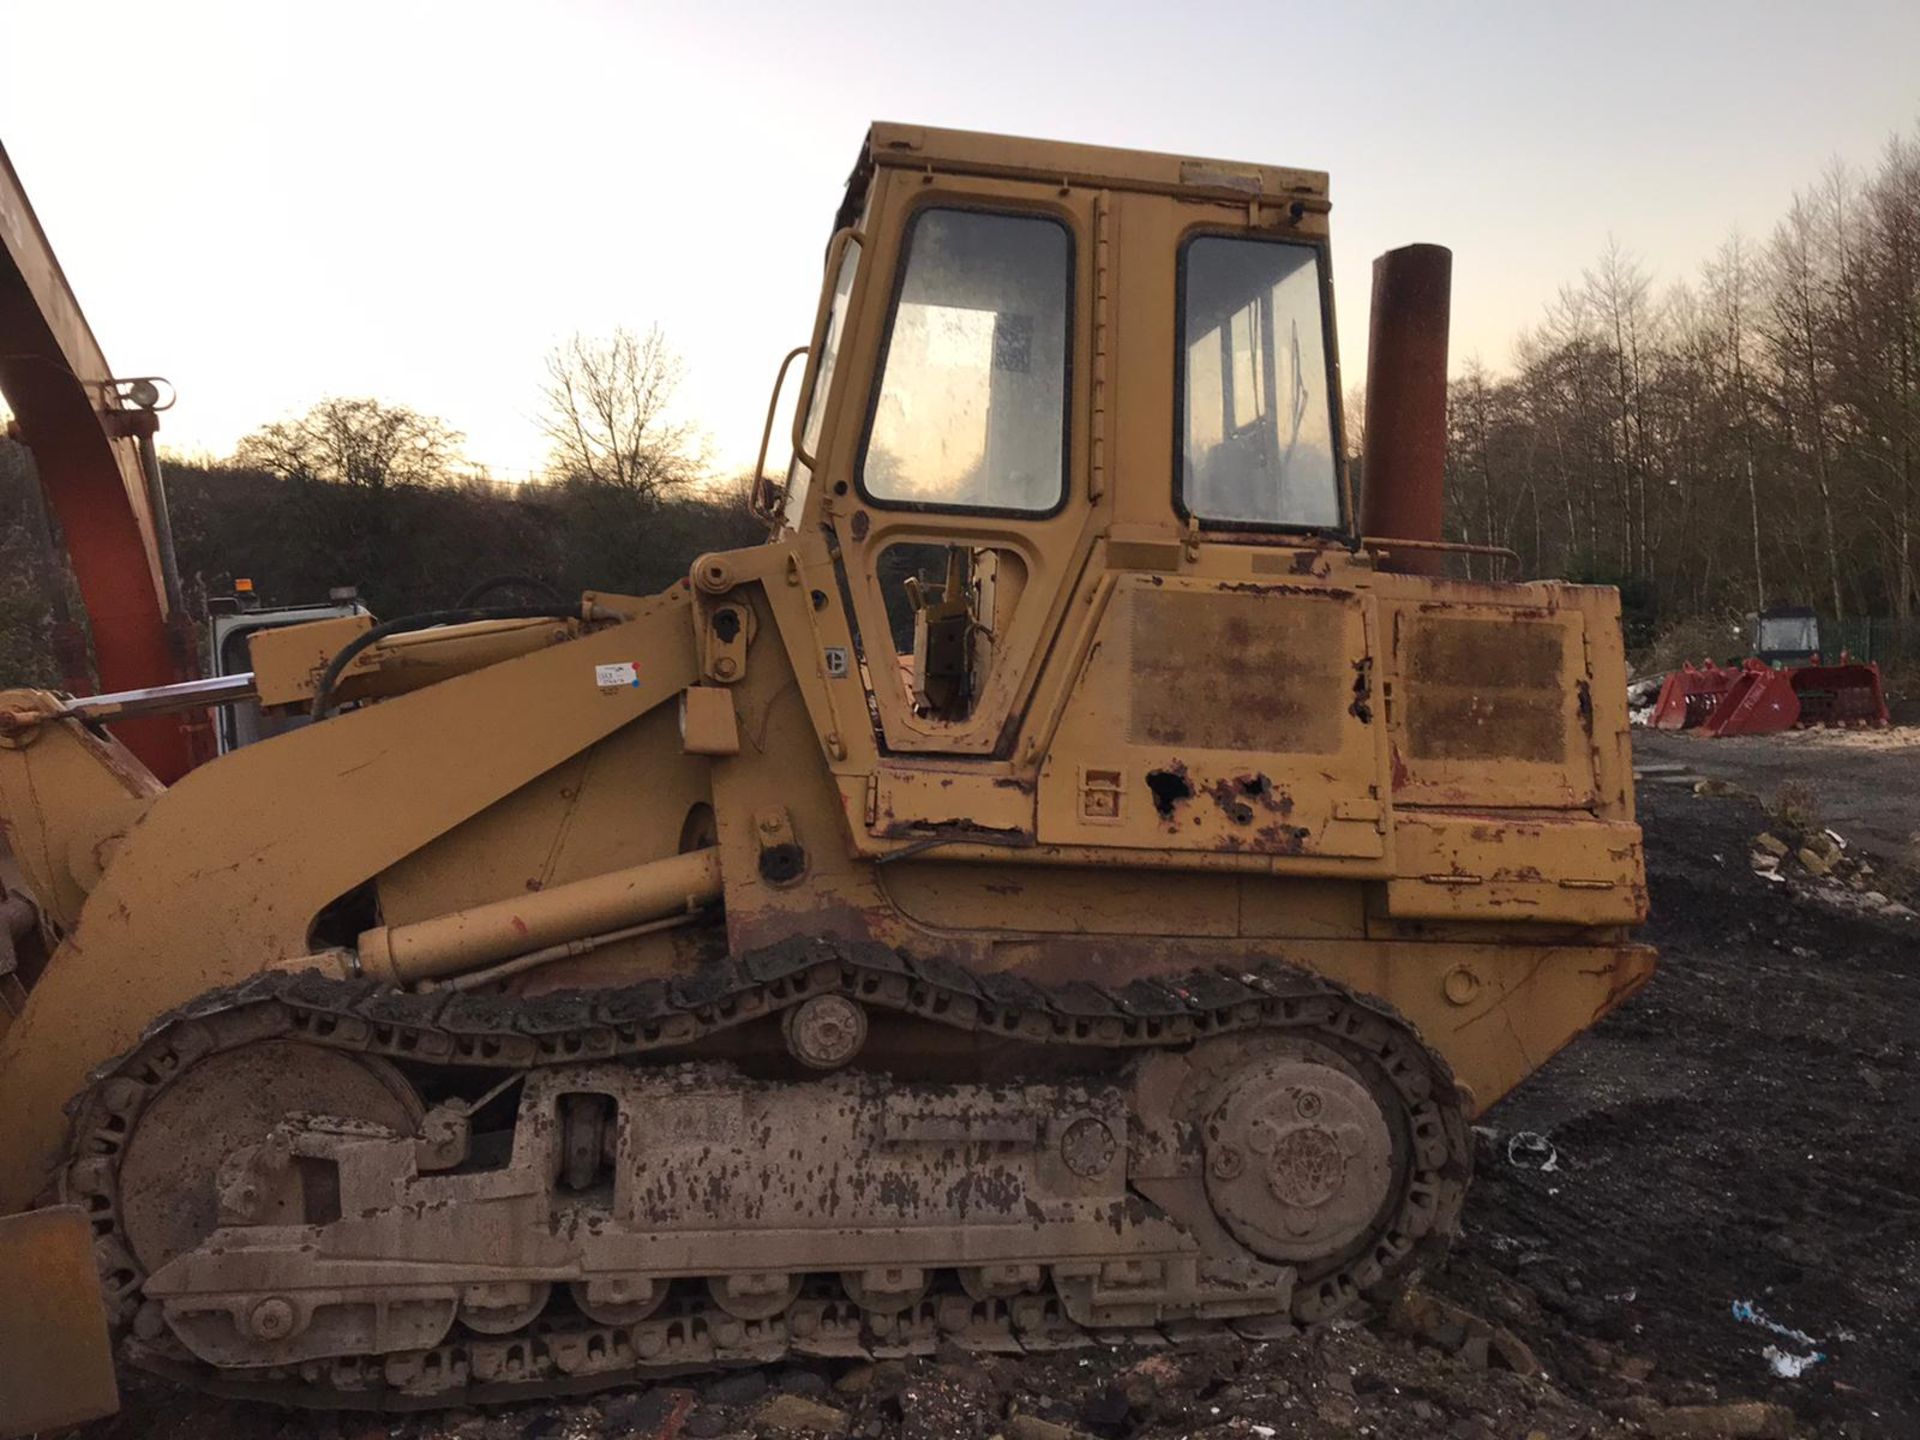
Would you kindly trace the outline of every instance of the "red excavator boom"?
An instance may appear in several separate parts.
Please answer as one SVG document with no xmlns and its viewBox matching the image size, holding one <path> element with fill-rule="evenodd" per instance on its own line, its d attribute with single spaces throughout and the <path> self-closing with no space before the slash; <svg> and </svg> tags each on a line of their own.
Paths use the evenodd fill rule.
<svg viewBox="0 0 1920 1440">
<path fill-rule="evenodd" d="M 196 678 L 196 650 L 179 610 L 177 584 L 169 584 L 172 561 L 151 441 L 157 417 L 140 386 L 113 376 L 4 150 L 0 146 L 0 390 L 14 416 L 14 430 L 34 456 L 42 489 L 61 530 L 90 624 L 95 666 L 102 691 L 138 690 Z M 208 732 L 204 712 L 127 718 L 114 731 L 162 781 L 172 782 L 196 763 Z"/>
</svg>

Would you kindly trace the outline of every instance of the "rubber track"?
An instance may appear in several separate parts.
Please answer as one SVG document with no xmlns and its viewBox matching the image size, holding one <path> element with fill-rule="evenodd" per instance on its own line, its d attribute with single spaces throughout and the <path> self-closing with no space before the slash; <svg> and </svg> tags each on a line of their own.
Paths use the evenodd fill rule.
<svg viewBox="0 0 1920 1440">
<path fill-rule="evenodd" d="M 1165 1330 L 1182 1334 L 1232 1324 L 1265 1336 L 1324 1323 L 1405 1280 L 1423 1251 L 1451 1239 L 1469 1175 L 1471 1153 L 1463 1107 L 1449 1067 L 1390 1006 L 1300 969 L 1272 963 L 1256 971 L 1204 970 L 1112 988 L 1081 981 L 1045 988 L 1017 975 L 976 973 L 943 958 L 910 958 L 877 943 L 798 939 L 711 962 L 679 978 L 533 998 L 451 991 L 416 993 L 307 973 L 268 972 L 198 998 L 152 1025 L 132 1052 L 97 1072 L 71 1106 L 71 1155 L 60 1179 L 62 1198 L 90 1209 L 109 1312 L 134 1363 L 214 1393 L 326 1408 L 407 1409 L 549 1397 L 792 1356 L 898 1355 L 931 1351 L 943 1336 L 985 1350 L 1034 1351 L 1146 1337 L 1122 1330 L 1083 1331 L 1067 1319 L 1051 1292 L 978 1303 L 955 1290 L 931 1295 L 882 1334 L 846 1300 L 809 1292 L 773 1321 L 743 1322 L 713 1306 L 687 1303 L 630 1326 L 542 1320 L 510 1337 L 453 1336 L 423 1355 L 357 1357 L 273 1371 L 219 1371 L 187 1356 L 170 1337 L 135 1324 L 144 1276 L 118 1229 L 116 1167 L 141 1110 L 169 1082 L 206 1053 L 282 1037 L 401 1061 L 498 1070 L 644 1057 L 773 1015 L 818 993 L 844 993 L 869 1007 L 1028 1043 L 1126 1050 L 1183 1047 L 1214 1035 L 1311 1031 L 1365 1053 L 1402 1095 L 1414 1158 L 1407 1202 L 1375 1247 L 1337 1271 L 1296 1284 L 1293 1316 L 1269 1322 L 1170 1321 Z"/>
</svg>

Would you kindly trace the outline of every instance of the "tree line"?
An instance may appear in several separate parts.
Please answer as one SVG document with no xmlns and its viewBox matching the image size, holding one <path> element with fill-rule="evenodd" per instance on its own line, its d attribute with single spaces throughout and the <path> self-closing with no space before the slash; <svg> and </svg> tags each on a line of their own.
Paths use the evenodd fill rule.
<svg viewBox="0 0 1920 1440">
<path fill-rule="evenodd" d="M 754 543 L 764 532 L 744 504 L 744 481 L 716 474 L 696 427 L 672 415 L 681 364 L 660 333 L 618 330 L 608 337 L 575 336 L 548 356 L 541 423 L 552 448 L 542 477 L 529 483 L 496 483 L 466 460 L 462 435 L 434 416 L 370 398 L 332 397 L 243 437 L 230 457 L 215 461 L 161 457 L 186 601 L 195 618 L 244 576 L 264 604 L 316 603 L 349 585 L 382 617 L 448 607 L 478 583 L 504 575 L 530 579 L 569 595 L 594 589 L 647 595 L 682 578 L 695 554 Z M 0 438 L 0 685 L 56 685 L 55 629 L 65 617 L 84 622 L 84 608 L 62 561 L 57 530 L 39 502 L 30 453 Z"/>
<path fill-rule="evenodd" d="M 1541 322 L 1517 340 L 1511 374 L 1470 362 L 1449 388 L 1449 538 L 1513 548 L 1525 573 L 1618 583 L 1639 628 L 1730 618 L 1778 603 L 1808 604 L 1828 616 L 1889 617 L 1910 635 L 1920 587 L 1920 134 L 1894 138 L 1865 173 L 1837 163 L 1796 199 L 1763 243 L 1731 236 L 1693 280 L 1659 289 L 1644 265 L 1616 242 L 1549 304 Z"/>
<path fill-rule="evenodd" d="M 1644 264 L 1616 242 L 1547 305 L 1542 321 L 1517 339 L 1508 373 L 1470 361 L 1449 387 L 1448 536 L 1517 551 L 1521 574 L 1619 584 L 1632 645 L 1645 650 L 1660 632 L 1730 636 L 1727 621 L 1774 603 L 1810 604 L 1829 617 L 1889 617 L 1914 650 L 1920 646 L 1920 134 L 1894 138 L 1866 172 L 1837 164 L 1795 200 L 1764 242 L 1730 237 L 1694 280 L 1658 288 Z M 181 568 L 193 607 L 247 575 L 269 603 L 315 601 L 350 584 L 383 616 L 445 606 L 478 581 L 502 574 L 528 575 L 565 592 L 591 587 L 646 593 L 672 583 L 700 550 L 749 544 L 762 533 L 743 503 L 744 480 L 717 477 L 697 429 L 672 413 L 681 364 L 659 332 L 616 331 L 609 337 L 576 336 L 550 353 L 540 400 L 551 458 L 539 481 L 495 484 L 463 457 L 461 435 L 436 418 L 373 399 L 333 398 L 251 433 L 223 461 L 164 460 Z M 27 452 L 0 439 L 0 685 L 54 683 L 52 634 L 61 608 L 84 621 L 50 523 L 34 502 Z M 1468 573 L 1493 574 L 1493 560 L 1467 559 Z"/>
</svg>

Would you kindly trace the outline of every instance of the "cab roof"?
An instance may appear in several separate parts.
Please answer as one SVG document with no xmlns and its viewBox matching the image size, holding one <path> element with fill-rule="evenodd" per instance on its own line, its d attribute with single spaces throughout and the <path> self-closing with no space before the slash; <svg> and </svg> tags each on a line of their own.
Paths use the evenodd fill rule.
<svg viewBox="0 0 1920 1440">
<path fill-rule="evenodd" d="M 848 186 L 843 218 L 857 213 L 869 180 L 878 168 L 887 167 L 1054 182 L 1244 203 L 1259 201 L 1323 214 L 1328 207 L 1328 177 L 1325 172 L 877 121 L 871 127 Z"/>
</svg>

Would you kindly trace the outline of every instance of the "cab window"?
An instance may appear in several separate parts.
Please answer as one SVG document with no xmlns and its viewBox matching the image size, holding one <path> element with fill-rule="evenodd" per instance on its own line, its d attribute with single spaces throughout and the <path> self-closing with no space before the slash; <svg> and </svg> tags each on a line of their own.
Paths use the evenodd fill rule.
<svg viewBox="0 0 1920 1440">
<path fill-rule="evenodd" d="M 1319 250 L 1314 245 L 1203 235 L 1186 243 L 1180 259 L 1181 310 L 1179 491 L 1185 514 L 1233 525 L 1332 529 L 1340 524 L 1339 486 L 1333 447 L 1333 401 L 1324 334 Z"/>
<path fill-rule="evenodd" d="M 919 211 L 908 226 L 903 272 L 890 321 L 860 472 L 862 493 L 875 502 L 925 508 L 1047 513 L 1064 499 L 1072 241 L 1066 226 L 1047 218 L 936 207 Z"/>
</svg>

